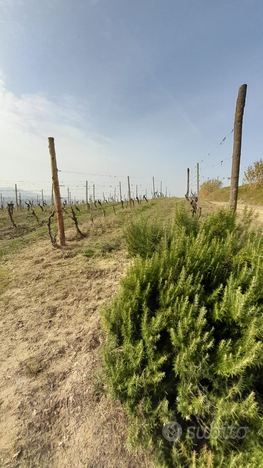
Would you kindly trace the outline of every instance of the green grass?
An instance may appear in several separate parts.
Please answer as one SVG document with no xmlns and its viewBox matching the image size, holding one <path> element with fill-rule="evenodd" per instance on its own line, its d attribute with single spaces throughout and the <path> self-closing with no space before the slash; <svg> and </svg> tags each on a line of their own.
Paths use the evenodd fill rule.
<svg viewBox="0 0 263 468">
<path fill-rule="evenodd" d="M 248 204 L 260 206 L 263 205 L 263 187 L 255 188 L 250 188 L 247 184 L 239 187 L 238 192 L 238 201 L 240 201 Z M 216 190 L 203 199 L 205 201 L 211 201 L 228 202 L 230 194 L 230 187 L 224 187 L 224 188 Z"/>
<path fill-rule="evenodd" d="M 84 252 L 84 256 L 88 258 L 90 258 L 94 256 L 95 252 L 93 249 L 88 249 Z"/>
<path fill-rule="evenodd" d="M 76 252 L 86 256 L 88 258 L 99 255 L 106 256 L 115 250 L 119 250 L 122 246 L 123 228 L 131 221 L 140 217 L 142 213 L 149 219 L 157 217 L 161 221 L 166 219 L 172 216 L 174 212 L 174 206 L 178 199 L 172 198 L 162 198 L 147 202 L 143 201 L 139 204 L 136 203 L 131 209 L 125 205 L 123 210 L 120 203 L 110 203 L 103 206 L 92 207 L 91 211 L 86 209 L 86 205 L 78 205 L 79 211 L 73 207 L 80 228 L 85 234 L 89 244 L 79 242 L 79 245 L 73 246 Z M 13 228 L 6 209 L 0 211 L 0 240 L 1 244 L 0 259 L 14 254 L 40 240 L 50 240 L 48 233 L 47 223 L 50 212 L 49 206 L 43 213 L 39 207 L 35 207 L 35 212 L 39 218 L 39 222 L 31 215 L 26 208 L 19 210 L 14 210 L 13 217 L 18 229 Z M 66 240 L 70 230 L 70 236 L 71 242 L 74 238 L 75 225 L 71 218 L 71 212 L 69 207 L 65 207 L 67 212 L 63 214 L 65 228 Z M 52 235 L 57 234 L 57 226 L 56 219 L 53 217 L 51 227 Z M 94 219 L 92 224 L 91 217 Z"/>
</svg>

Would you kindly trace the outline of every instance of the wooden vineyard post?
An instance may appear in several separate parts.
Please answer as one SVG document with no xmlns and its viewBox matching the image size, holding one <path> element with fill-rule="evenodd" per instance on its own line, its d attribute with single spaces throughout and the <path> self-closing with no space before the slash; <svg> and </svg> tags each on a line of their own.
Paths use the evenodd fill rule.
<svg viewBox="0 0 263 468">
<path fill-rule="evenodd" d="M 120 203 L 122 200 L 122 195 L 121 186 L 121 182 L 119 182 L 119 187 L 120 199 Z"/>
<path fill-rule="evenodd" d="M 199 202 L 199 163 L 197 163 L 197 200 L 198 198 L 197 202 Z"/>
<path fill-rule="evenodd" d="M 236 105 L 235 119 L 234 126 L 234 139 L 233 148 L 232 167 L 231 176 L 230 197 L 229 204 L 232 209 L 236 212 L 238 193 L 238 188 L 240 165 L 241 150 L 242 136 L 242 132 L 243 116 L 245 104 L 247 88 L 247 84 L 243 84 L 239 89 Z"/>
<path fill-rule="evenodd" d="M 86 207 L 88 211 L 88 181 L 86 181 Z"/>
<path fill-rule="evenodd" d="M 190 170 L 191 169 L 187 168 L 187 188 L 185 196 L 186 200 L 190 199 L 189 198 L 189 182 L 190 174 Z"/>
<path fill-rule="evenodd" d="M 15 184 L 15 193 L 16 205 L 16 209 L 18 209 L 18 199 L 17 188 L 17 184 Z"/>
<path fill-rule="evenodd" d="M 130 179 L 128 175 L 128 193 L 129 199 L 130 209 L 131 207 L 131 202 L 132 204 L 131 199 L 131 194 L 130 183 Z"/>
<path fill-rule="evenodd" d="M 62 212 L 61 200 L 60 195 L 60 191 L 57 166 L 55 150 L 54 140 L 53 136 L 48 138 L 49 145 L 49 149 L 51 160 L 52 178 L 54 190 L 57 218 L 58 232 L 59 242 L 61 246 L 65 246 L 65 237 L 64 224 Z"/>
<path fill-rule="evenodd" d="M 155 198 L 155 186 L 154 177 L 152 177 L 153 185 L 153 198 Z"/>
</svg>

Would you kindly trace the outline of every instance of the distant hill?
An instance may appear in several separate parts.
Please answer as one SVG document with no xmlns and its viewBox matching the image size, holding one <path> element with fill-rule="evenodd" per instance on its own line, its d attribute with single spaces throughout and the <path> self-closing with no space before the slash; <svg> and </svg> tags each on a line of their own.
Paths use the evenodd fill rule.
<svg viewBox="0 0 263 468">
<path fill-rule="evenodd" d="M 252 188 L 247 184 L 239 187 L 238 192 L 238 200 L 251 205 L 262 206 L 263 204 L 263 187 L 257 188 Z M 226 187 L 216 190 L 203 199 L 205 201 L 215 201 L 228 202 L 230 194 L 230 187 Z"/>
<path fill-rule="evenodd" d="M 15 202 L 15 191 L 13 187 L 0 187 L 0 201 L 3 200 L 4 204 L 9 203 L 12 201 Z M 39 201 L 40 199 L 40 195 L 32 191 L 27 191 L 22 189 L 18 189 L 18 195 L 20 192 L 22 201 L 29 200 L 27 199 L 36 201 L 38 196 Z M 51 197 L 50 196 L 48 197 L 44 197 L 46 202 L 48 203 L 49 202 Z"/>
</svg>

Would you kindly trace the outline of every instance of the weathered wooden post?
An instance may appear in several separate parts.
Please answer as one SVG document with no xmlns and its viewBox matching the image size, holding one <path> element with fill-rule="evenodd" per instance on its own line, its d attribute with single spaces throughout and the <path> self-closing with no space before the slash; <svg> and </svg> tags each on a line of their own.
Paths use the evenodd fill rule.
<svg viewBox="0 0 263 468">
<path fill-rule="evenodd" d="M 191 169 L 187 168 L 187 188 L 185 196 L 185 197 L 188 201 L 189 195 L 189 184 L 190 174 L 190 170 Z"/>
<path fill-rule="evenodd" d="M 65 239 L 64 224 L 62 212 L 61 200 L 60 195 L 60 191 L 57 166 L 55 150 L 54 140 L 53 136 L 48 138 L 49 145 L 49 149 L 51 160 L 52 178 L 55 196 L 56 211 L 57 215 L 58 234 L 59 238 L 59 242 L 61 246 L 65 246 Z"/>
<path fill-rule="evenodd" d="M 88 181 L 86 181 L 86 207 L 88 211 Z"/>
<path fill-rule="evenodd" d="M 199 163 L 197 163 L 197 197 L 199 203 Z"/>
<path fill-rule="evenodd" d="M 130 209 L 132 205 L 130 204 L 132 204 L 131 199 L 131 194 L 130 183 L 130 179 L 128 175 L 128 193 L 129 199 Z"/>
<path fill-rule="evenodd" d="M 17 188 L 17 184 L 15 184 L 15 192 L 16 206 L 17 211 L 18 209 L 18 199 Z"/>
<path fill-rule="evenodd" d="M 246 84 L 242 84 L 239 89 L 236 105 L 235 119 L 234 126 L 234 133 L 233 152 L 232 163 L 231 180 L 230 195 L 229 206 L 235 211 L 236 211 L 238 195 L 238 188 L 240 165 L 241 150 L 242 138 L 242 131 L 243 117 L 246 98 L 247 86 Z"/>
</svg>

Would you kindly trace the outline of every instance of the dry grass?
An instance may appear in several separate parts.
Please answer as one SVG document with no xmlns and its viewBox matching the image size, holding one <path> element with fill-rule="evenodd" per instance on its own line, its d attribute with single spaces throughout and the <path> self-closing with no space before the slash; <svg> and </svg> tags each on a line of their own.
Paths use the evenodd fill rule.
<svg viewBox="0 0 263 468">
<path fill-rule="evenodd" d="M 80 253 L 52 249 L 51 245 L 46 241 L 25 249 L 7 262 L 11 268 L 9 288 L 1 295 L 5 300 L 5 307 L 1 314 L 1 393 L 2 397 L 0 431 L 1 435 L 0 448 L 2 466 L 39 467 L 129 467 L 145 466 L 144 457 L 137 459 L 128 453 L 125 447 L 126 418 L 120 405 L 109 400 L 104 391 L 103 382 L 98 383 L 101 361 L 100 309 L 117 291 L 120 276 L 125 272 L 127 261 L 120 252 L 115 252 L 109 261 L 103 258 L 89 261 Z"/>
<path fill-rule="evenodd" d="M 166 219 L 174 213 L 175 199 L 152 201 L 136 207 L 131 214 L 129 210 L 117 208 L 117 214 L 107 212 L 106 218 L 97 210 L 93 224 L 84 210 L 79 216 L 80 228 L 87 236 L 79 241 L 70 219 L 65 219 L 67 247 L 62 249 L 54 249 L 48 239 L 45 223 L 34 231 L 29 226 L 35 220 L 23 218 L 22 212 L 17 223 L 24 224 L 23 237 L 7 226 L 8 222 L 4 217 L 5 213 L 0 213 L 0 234 L 3 240 L 3 252 L 0 267 L 0 331 L 1 335 L 0 368 L 1 415 L 0 424 L 0 467 L 43 468 L 124 468 L 153 467 L 150 454 L 135 455 L 128 452 L 125 444 L 127 421 L 121 404 L 110 399 L 104 387 L 101 365 L 101 354 L 103 342 L 100 324 L 100 310 L 118 291 L 120 278 L 124 275 L 130 261 L 125 250 L 123 240 L 123 228 L 131 218 L 142 215 Z M 215 205 L 203 204 L 203 212 L 216 209 Z"/>
<path fill-rule="evenodd" d="M 79 240 L 70 222 L 66 220 L 67 248 L 54 249 L 47 237 L 47 230 L 44 225 L 34 231 L 27 224 L 28 220 L 20 215 L 20 224 L 24 223 L 22 242 L 21 234 L 4 226 L 2 212 L 2 235 L 4 247 L 0 272 L 1 286 L 0 304 L 1 340 L 0 369 L 1 410 L 0 431 L 0 467 L 42 468 L 79 467 L 93 468 L 152 467 L 150 454 L 134 455 L 129 453 L 125 446 L 127 422 L 122 406 L 108 397 L 104 387 L 101 365 L 102 335 L 100 329 L 100 310 L 118 290 L 120 277 L 125 274 L 129 261 L 123 245 L 122 228 L 130 217 L 139 215 L 143 207 L 138 205 L 131 216 L 129 209 L 107 217 L 97 215 L 92 223 L 84 211 L 79 218 L 81 230 L 86 234 L 85 239 Z M 148 213 L 161 211 L 164 216 L 173 212 L 174 200 L 170 200 L 163 209 L 164 201 L 158 200 L 142 211 Z M 14 249 L 13 244 L 15 239 L 18 247 Z"/>
</svg>

